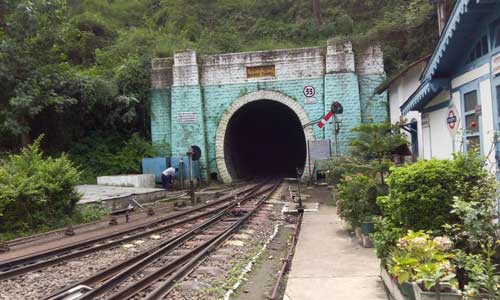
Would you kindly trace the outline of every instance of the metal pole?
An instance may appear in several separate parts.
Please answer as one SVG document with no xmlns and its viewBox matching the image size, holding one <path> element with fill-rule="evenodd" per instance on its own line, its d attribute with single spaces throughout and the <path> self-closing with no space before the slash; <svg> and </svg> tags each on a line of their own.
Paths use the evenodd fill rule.
<svg viewBox="0 0 500 300">
<path fill-rule="evenodd" d="M 310 146 L 310 142 L 308 139 L 307 144 L 308 150 L 307 148 L 308 156 L 309 172 L 309 185 L 313 184 L 312 183 L 312 178 L 311 163 Z"/>
<path fill-rule="evenodd" d="M 194 187 L 193 178 L 192 159 L 192 151 L 190 151 L 188 152 L 189 162 L 189 169 L 190 175 L 189 173 L 190 179 L 190 192 L 191 204 L 194 205 L 196 204 L 195 199 Z"/>
<path fill-rule="evenodd" d="M 181 180 L 181 189 L 184 190 L 184 175 L 185 167 L 184 162 L 182 158 L 180 158 L 179 163 L 180 174 Z"/>
<path fill-rule="evenodd" d="M 300 191 L 300 175 L 301 171 L 298 167 L 297 170 L 297 178 L 298 196 L 298 200 L 299 204 L 297 208 L 297 209 L 299 213 L 303 213 L 304 212 L 304 208 L 302 203 Z"/>
<path fill-rule="evenodd" d="M 339 130 L 338 126 L 337 119 L 336 115 L 334 115 L 334 119 L 333 120 L 334 124 L 333 128 L 334 132 L 335 146 L 335 155 L 337 158 L 338 154 L 338 136 Z"/>
</svg>

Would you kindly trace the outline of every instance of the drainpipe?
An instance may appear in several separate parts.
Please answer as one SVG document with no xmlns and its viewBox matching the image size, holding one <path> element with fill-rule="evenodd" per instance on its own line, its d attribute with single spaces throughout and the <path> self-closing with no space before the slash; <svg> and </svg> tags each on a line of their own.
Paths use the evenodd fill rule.
<svg viewBox="0 0 500 300">
<path fill-rule="evenodd" d="M 439 35 L 441 35 L 443 31 L 447 21 L 447 0 L 431 0 L 431 3 L 435 4 L 437 6 L 438 24 L 439 31 Z"/>
</svg>

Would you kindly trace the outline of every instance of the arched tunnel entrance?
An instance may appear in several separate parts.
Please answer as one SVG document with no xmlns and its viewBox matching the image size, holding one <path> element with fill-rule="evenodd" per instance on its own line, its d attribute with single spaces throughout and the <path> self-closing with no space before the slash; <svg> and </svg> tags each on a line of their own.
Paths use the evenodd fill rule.
<svg viewBox="0 0 500 300">
<path fill-rule="evenodd" d="M 257 100 L 244 105 L 235 112 L 229 120 L 224 138 L 224 158 L 230 174 L 233 179 L 240 179 L 256 177 L 295 177 L 297 167 L 304 168 L 306 160 L 306 140 L 301 123 L 296 113 L 285 104 L 272 100 Z"/>
</svg>

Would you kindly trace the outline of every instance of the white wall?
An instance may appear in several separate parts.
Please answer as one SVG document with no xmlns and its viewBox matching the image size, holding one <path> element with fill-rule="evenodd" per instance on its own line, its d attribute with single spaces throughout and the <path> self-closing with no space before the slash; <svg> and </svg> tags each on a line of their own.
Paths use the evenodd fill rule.
<svg viewBox="0 0 500 300">
<path fill-rule="evenodd" d="M 452 140 L 448 130 L 446 127 L 447 110 L 448 109 L 445 108 L 429 113 L 431 135 L 430 142 L 431 140 L 432 157 L 444 159 L 452 157 Z"/>
<path fill-rule="evenodd" d="M 428 113 L 429 123 L 429 127 L 425 129 L 423 139 L 425 143 L 424 148 L 425 149 L 423 158 L 428 159 L 432 158 L 432 157 L 445 159 L 452 157 L 452 139 L 448 130 L 446 122 L 448 109 L 447 108 L 443 108 Z M 425 106 L 428 108 L 437 105 L 451 99 L 448 91 L 444 91 L 439 94 Z"/>
<path fill-rule="evenodd" d="M 400 118 L 401 114 L 400 107 L 416 90 L 420 86 L 419 78 L 426 64 L 426 60 L 411 67 L 390 84 L 388 91 L 390 107 L 390 119 L 393 124 L 400 122 Z M 414 118 L 418 124 L 417 129 L 418 133 L 419 157 L 423 159 L 425 150 L 424 147 L 423 130 L 421 124 L 422 122 L 420 113 L 416 111 L 411 111 L 404 116 L 408 123 Z M 411 137 L 409 133 L 405 132 L 408 136 L 408 140 L 411 141 Z"/>
<path fill-rule="evenodd" d="M 389 91 L 390 111 L 391 122 L 394 123 L 398 122 L 401 114 L 400 107 L 416 90 L 420 85 L 419 77 L 425 66 L 425 61 L 421 62 L 410 68 L 390 85 L 388 91 Z M 408 113 L 413 115 L 420 114 L 418 112 L 412 112 Z"/>
<path fill-rule="evenodd" d="M 494 126 L 493 107 L 491 90 L 491 81 L 489 79 L 482 81 L 479 85 L 479 92 L 481 99 L 482 132 L 483 154 L 486 158 L 485 168 L 493 173 L 496 173 L 496 165 L 494 146 L 494 139 L 495 131 Z"/>
<path fill-rule="evenodd" d="M 460 132 L 457 133 L 454 148 L 452 138 L 446 126 L 447 108 L 444 108 L 428 113 L 430 126 L 423 129 L 423 135 L 424 145 L 423 158 L 428 159 L 432 157 L 441 158 L 451 158 L 453 151 L 459 152 L 466 148 L 463 144 L 463 139 Z M 481 107 L 480 125 L 481 131 L 482 155 L 486 157 L 486 169 L 494 173 L 496 172 L 496 164 L 494 147 L 494 137 L 495 131 L 491 81 L 488 79 L 484 79 L 478 83 L 478 94 Z M 457 77 L 452 80 L 452 87 L 458 89 L 462 86 L 485 75 L 484 73 L 486 69 L 484 65 L 480 67 Z M 451 96 L 451 103 L 453 103 L 459 113 L 459 128 L 464 131 L 465 118 L 461 115 L 462 97 L 462 93 L 457 89 Z M 427 108 L 443 102 L 450 97 L 446 92 L 442 92 L 426 105 Z"/>
<path fill-rule="evenodd" d="M 432 157 L 432 150 L 431 137 L 432 135 L 430 129 L 430 118 L 428 113 L 422 115 L 422 142 L 423 140 L 422 146 L 423 150 L 420 155 L 419 158 L 426 159 L 431 159 Z"/>
</svg>

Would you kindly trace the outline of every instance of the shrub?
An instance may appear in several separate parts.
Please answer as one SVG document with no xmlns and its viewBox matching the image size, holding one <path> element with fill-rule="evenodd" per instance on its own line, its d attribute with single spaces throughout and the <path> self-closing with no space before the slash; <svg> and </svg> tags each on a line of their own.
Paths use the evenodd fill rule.
<svg viewBox="0 0 500 300">
<path fill-rule="evenodd" d="M 500 265 L 494 263 L 494 257 L 497 250 L 500 245 L 500 240 L 495 244 L 490 241 L 482 245 L 482 253 L 478 254 L 468 254 L 463 251 L 457 251 L 457 260 L 459 267 L 465 271 L 467 280 L 463 285 L 465 291 L 464 295 L 464 299 L 469 300 L 473 300 L 478 299 L 479 294 L 484 296 L 480 299 L 500 299 L 500 275 L 499 271 Z M 486 298 L 484 295 L 490 296 Z"/>
<path fill-rule="evenodd" d="M 352 177 L 346 177 L 339 185 L 340 211 L 340 215 L 348 221 L 354 227 L 360 226 L 362 222 L 367 221 L 372 217 L 380 213 L 376 203 L 376 199 L 379 192 L 377 185 L 374 180 L 367 176 L 363 175 L 355 175 Z"/>
<path fill-rule="evenodd" d="M 351 175 L 360 172 L 365 173 L 368 167 L 362 163 L 362 162 L 355 158 L 350 156 L 341 156 L 337 157 L 334 157 L 327 162 L 327 168 L 328 170 L 327 175 L 327 179 L 330 184 L 339 184 L 343 178 L 343 177 L 347 175 Z"/>
<path fill-rule="evenodd" d="M 356 137 L 350 141 L 351 153 L 356 156 L 366 161 L 376 160 L 381 161 L 385 159 L 390 159 L 393 151 L 400 146 L 408 143 L 399 126 L 388 123 L 380 123 L 376 124 L 363 124 L 351 130 L 356 133 Z"/>
<path fill-rule="evenodd" d="M 34 144 L 23 149 L 20 154 L 10 155 L 0 167 L 0 232 L 16 232 L 30 230 L 35 230 L 52 226 L 73 212 L 74 208 L 80 197 L 74 188 L 79 180 L 79 173 L 65 154 L 57 158 L 48 157 L 44 158 L 39 148 L 41 140 L 40 137 Z"/>
<path fill-rule="evenodd" d="M 404 229 L 441 231 L 443 225 L 459 223 L 461 221 L 456 214 L 451 213 L 454 195 L 467 200 L 472 195 L 475 187 L 483 192 L 475 197 L 491 196 L 491 186 L 486 184 L 489 174 L 483 169 L 481 159 L 473 154 L 458 155 L 452 160 L 440 160 L 434 159 L 427 161 L 421 161 L 414 164 L 392 169 L 392 174 L 388 177 L 389 195 L 384 197 L 380 197 L 377 201 L 385 216 L 391 221 L 393 225 Z"/>
<path fill-rule="evenodd" d="M 403 231 L 400 227 L 395 227 L 387 218 L 379 217 L 375 219 L 375 231 L 372 235 L 375 249 L 377 256 L 381 261 L 382 265 L 387 266 L 391 251 L 396 246 L 397 240 L 403 236 Z"/>
</svg>

